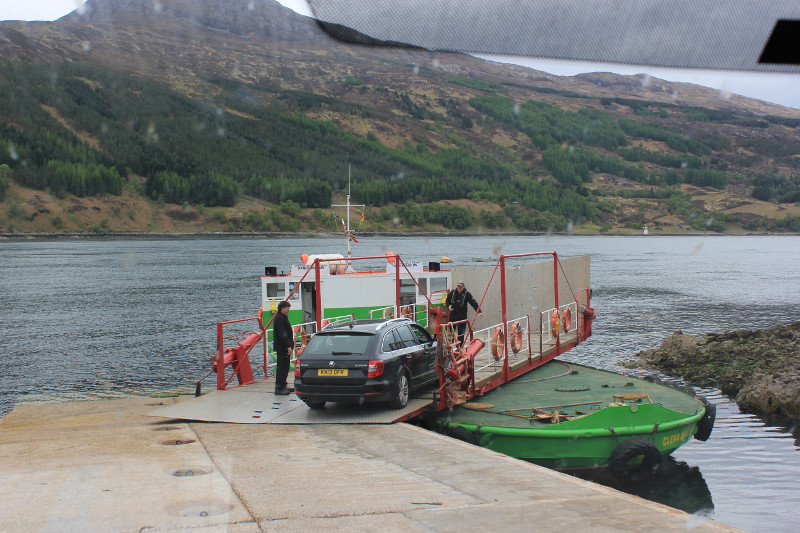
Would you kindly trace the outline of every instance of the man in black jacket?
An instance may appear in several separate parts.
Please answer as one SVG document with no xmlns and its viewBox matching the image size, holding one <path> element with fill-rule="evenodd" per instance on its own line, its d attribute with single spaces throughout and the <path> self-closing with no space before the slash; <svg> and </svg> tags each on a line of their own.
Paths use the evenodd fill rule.
<svg viewBox="0 0 800 533">
<path fill-rule="evenodd" d="M 294 391 L 286 385 L 290 362 L 290 355 L 291 351 L 294 347 L 294 334 L 288 316 L 291 306 L 288 301 L 283 301 L 278 304 L 277 311 L 273 324 L 273 348 L 276 354 L 277 362 L 275 376 L 275 395 L 287 395 Z"/>
<path fill-rule="evenodd" d="M 448 321 L 453 322 L 463 321 L 467 319 L 467 304 L 471 305 L 479 317 L 483 316 L 478 304 L 469 291 L 466 290 L 464 281 L 459 281 L 456 286 L 456 289 L 448 293 L 445 304 L 450 313 Z M 462 322 L 457 325 L 458 339 L 459 345 L 463 345 L 466 323 Z"/>
</svg>

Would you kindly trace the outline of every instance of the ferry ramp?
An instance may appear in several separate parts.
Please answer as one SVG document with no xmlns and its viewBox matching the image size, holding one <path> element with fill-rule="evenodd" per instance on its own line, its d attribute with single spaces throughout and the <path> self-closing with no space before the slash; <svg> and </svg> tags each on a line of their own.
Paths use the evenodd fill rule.
<svg viewBox="0 0 800 533">
<path fill-rule="evenodd" d="M 321 424 L 299 425 L 271 424 L 222 424 L 153 419 L 146 414 L 157 404 L 183 403 L 185 399 L 128 398 L 116 400 L 20 406 L 0 421 L 0 531 L 160 531 L 303 532 L 307 531 L 388 532 L 540 531 L 545 533 L 578 530 L 597 532 L 656 531 L 663 533 L 738 531 L 730 527 L 439 435 L 407 424 Z"/>
<path fill-rule="evenodd" d="M 178 403 L 151 411 L 148 415 L 156 417 L 213 422 L 222 422 L 244 424 L 389 424 L 407 419 L 419 413 L 432 403 L 431 396 L 411 399 L 404 409 L 389 409 L 384 405 L 377 404 L 353 405 L 342 403 L 330 403 L 321 409 L 310 409 L 294 393 L 287 396 L 273 394 L 275 386 L 271 378 L 241 386 L 218 390 Z"/>
<path fill-rule="evenodd" d="M 377 404 L 354 405 L 343 403 L 328 403 L 323 409 L 310 409 L 296 395 L 274 396 L 274 382 L 272 377 L 245 385 L 212 391 L 203 395 L 151 411 L 148 415 L 157 417 L 212 422 L 222 422 L 244 424 L 388 424 L 408 420 L 420 414 L 432 405 L 434 399 L 430 388 L 418 392 L 403 409 L 388 409 L 385 405 Z M 551 358 L 556 350 L 555 340 L 549 339 L 542 342 L 537 334 L 526 335 L 532 349 L 527 348 L 516 354 L 508 353 L 508 365 L 511 372 Z M 475 356 L 475 384 L 478 389 L 501 377 L 504 370 L 504 360 L 495 361 L 488 344 Z M 565 345 L 576 341 L 577 335 L 572 333 L 560 336 Z"/>
</svg>

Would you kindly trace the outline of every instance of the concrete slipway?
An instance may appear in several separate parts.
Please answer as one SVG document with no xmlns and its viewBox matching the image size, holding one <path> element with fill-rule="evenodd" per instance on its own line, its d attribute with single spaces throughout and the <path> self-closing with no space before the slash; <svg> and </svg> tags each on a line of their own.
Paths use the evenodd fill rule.
<svg viewBox="0 0 800 533">
<path fill-rule="evenodd" d="M 305 425 L 191 423 L 147 417 L 157 405 L 175 403 L 175 399 L 132 398 L 117 400 L 20 406 L 0 421 L 0 531 L 169 531 L 173 530 L 249 532 L 266 531 L 405 531 L 559 531 L 635 532 L 737 531 L 729 527 L 404 424 L 376 425 L 309 424 Z"/>
</svg>

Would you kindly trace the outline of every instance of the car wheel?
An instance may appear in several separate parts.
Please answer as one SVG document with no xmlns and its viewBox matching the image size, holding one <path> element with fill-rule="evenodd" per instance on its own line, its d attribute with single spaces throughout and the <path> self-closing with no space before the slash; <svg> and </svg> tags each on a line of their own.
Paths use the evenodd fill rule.
<svg viewBox="0 0 800 533">
<path fill-rule="evenodd" d="M 320 409 L 324 407 L 326 403 L 325 401 L 314 401 L 303 399 L 304 402 L 309 408 L 314 409 Z"/>
<path fill-rule="evenodd" d="M 401 371 L 397 379 L 394 392 L 395 392 L 394 398 L 390 401 L 389 405 L 395 409 L 403 408 L 407 405 L 410 397 L 410 386 L 406 371 Z"/>
</svg>

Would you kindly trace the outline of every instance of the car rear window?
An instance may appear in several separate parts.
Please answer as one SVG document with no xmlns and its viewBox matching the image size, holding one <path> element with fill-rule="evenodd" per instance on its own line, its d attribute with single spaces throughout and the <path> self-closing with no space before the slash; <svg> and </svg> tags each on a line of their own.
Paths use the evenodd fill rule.
<svg viewBox="0 0 800 533">
<path fill-rule="evenodd" d="M 317 334 L 308 344 L 303 353 L 307 355 L 343 355 L 364 354 L 373 335 L 369 334 L 350 332 Z"/>
</svg>

